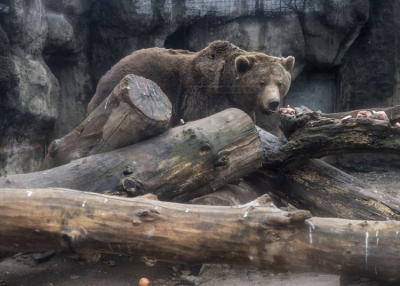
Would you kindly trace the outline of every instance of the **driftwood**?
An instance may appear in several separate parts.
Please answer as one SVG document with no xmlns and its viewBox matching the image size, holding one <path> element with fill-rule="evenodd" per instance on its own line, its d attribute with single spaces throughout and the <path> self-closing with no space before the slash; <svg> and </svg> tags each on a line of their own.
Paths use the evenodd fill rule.
<svg viewBox="0 0 400 286">
<path fill-rule="evenodd" d="M 400 200 L 396 198 L 383 194 L 382 191 L 363 182 L 318 159 L 302 159 L 277 166 L 275 161 L 276 153 L 280 154 L 281 148 L 287 146 L 275 136 L 258 128 L 263 147 L 264 162 L 263 167 L 256 172 L 250 175 L 246 180 L 255 186 L 259 194 L 269 192 L 298 208 L 307 209 L 314 215 L 329 217 L 353 219 L 383 220 L 388 219 L 400 219 Z M 271 157 L 274 162 L 273 164 L 268 163 Z"/>
<path fill-rule="evenodd" d="M 400 222 L 392 221 L 377 222 L 312 217 L 307 211 L 284 212 L 275 207 L 268 196 L 264 196 L 244 205 L 233 207 L 186 205 L 164 202 L 154 199 L 137 198 L 131 199 L 63 189 L 0 189 L 0 196 L 0 243 L 0 252 L 42 251 L 50 249 L 75 251 L 91 262 L 96 262 L 99 258 L 99 253 L 109 253 L 142 256 L 149 262 L 160 260 L 186 264 L 219 263 L 240 264 L 273 269 L 279 271 L 310 271 L 363 276 L 385 281 L 400 282 L 400 263 L 399 240 Z"/>
<path fill-rule="evenodd" d="M 159 196 L 163 200 L 186 201 L 216 189 L 255 170 L 262 164 L 262 152 L 260 139 L 254 124 L 249 116 L 239 109 L 229 109 L 212 116 L 171 129 L 159 136 L 130 146 L 107 153 L 94 155 L 73 161 L 66 165 L 44 171 L 27 174 L 0 177 L 0 188 L 34 188 L 59 187 L 96 192 L 125 190 L 129 195 L 136 196 L 151 192 Z"/>
<path fill-rule="evenodd" d="M 93 112 L 74 130 L 62 138 L 54 141 L 50 144 L 48 153 L 38 170 L 45 170 L 66 164 L 74 160 L 91 155 L 96 154 L 103 153 L 131 145 L 162 133 L 168 128 L 172 114 L 172 105 L 167 97 L 154 82 L 134 75 L 128 75 L 123 78 L 119 84 L 100 106 Z"/>
</svg>

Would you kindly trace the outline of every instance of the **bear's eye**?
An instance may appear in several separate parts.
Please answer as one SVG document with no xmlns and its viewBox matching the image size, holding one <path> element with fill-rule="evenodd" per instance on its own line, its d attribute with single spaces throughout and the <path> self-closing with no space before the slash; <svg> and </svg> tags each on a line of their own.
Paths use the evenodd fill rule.
<svg viewBox="0 0 400 286">
<path fill-rule="evenodd" d="M 277 84 L 279 87 L 282 86 L 282 81 L 278 81 Z"/>
<path fill-rule="evenodd" d="M 261 85 L 259 86 L 265 86 L 265 82 L 263 81 L 262 80 L 259 84 Z"/>
</svg>

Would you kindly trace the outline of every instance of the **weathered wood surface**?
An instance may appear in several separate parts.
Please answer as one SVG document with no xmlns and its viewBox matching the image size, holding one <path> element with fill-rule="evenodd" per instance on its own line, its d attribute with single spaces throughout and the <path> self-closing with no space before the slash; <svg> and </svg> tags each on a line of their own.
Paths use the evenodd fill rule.
<svg viewBox="0 0 400 286">
<path fill-rule="evenodd" d="M 258 128 L 263 147 L 264 162 L 262 168 L 249 176 L 246 180 L 256 186 L 259 193 L 269 192 L 298 208 L 310 210 L 313 215 L 329 217 L 352 219 L 382 220 L 389 219 L 400 219 L 400 200 L 394 197 L 384 194 L 382 191 L 363 182 L 318 159 L 301 159 L 278 166 L 274 164 L 269 164 L 268 160 L 275 160 L 274 153 L 285 145 L 275 136 L 259 128 Z"/>
<path fill-rule="evenodd" d="M 144 78 L 133 75 L 126 75 L 112 92 L 99 107 L 95 110 L 74 130 L 62 138 L 54 141 L 50 144 L 48 153 L 38 170 L 45 170 L 66 164 L 74 160 L 95 154 L 103 153 L 131 145 L 162 133 L 169 127 L 172 114 L 172 106 L 168 98 L 155 83 Z"/>
<path fill-rule="evenodd" d="M 271 153 L 264 165 L 278 166 L 290 161 L 305 158 L 319 158 L 330 155 L 336 154 L 362 152 L 375 152 L 400 154 L 400 129 L 393 126 L 388 122 L 381 120 L 364 119 L 352 118 L 342 122 L 341 120 L 323 117 L 321 113 L 304 108 L 296 108 L 297 115 L 281 115 L 281 120 L 282 130 L 289 141 L 283 146 Z"/>
<path fill-rule="evenodd" d="M 250 203 L 234 207 L 187 205 L 163 202 L 154 199 L 112 197 L 98 194 L 62 189 L 0 189 L 0 252 L 19 252 L 53 250 L 73 250 L 92 262 L 97 262 L 100 253 L 107 253 L 142 256 L 146 258 L 187 264 L 222 263 L 250 265 L 262 268 L 271 268 L 277 271 L 309 271 L 362 276 L 385 281 L 400 282 L 400 261 L 399 240 L 400 222 L 392 221 L 381 222 L 311 217 L 307 211 L 283 212 L 275 207 L 268 196 L 264 196 Z"/>
<path fill-rule="evenodd" d="M 245 204 L 249 202 L 258 198 L 259 196 L 256 191 L 251 188 L 248 184 L 241 179 L 241 182 L 237 184 L 228 184 L 223 186 L 214 192 L 195 198 L 187 202 L 191 204 L 204 205 L 231 206 Z"/>
<path fill-rule="evenodd" d="M 255 170 L 262 164 L 262 151 L 259 135 L 250 117 L 242 111 L 237 109 L 229 109 L 212 116 L 171 129 L 159 136 L 130 146 L 107 153 L 94 155 L 73 161 L 66 165 L 44 171 L 27 174 L 0 177 L 0 188 L 32 188 L 61 187 L 85 191 L 102 192 L 108 190 L 114 191 L 123 190 L 134 196 L 149 193 L 153 193 L 163 200 L 185 201 L 204 194 L 218 188 Z"/>
<path fill-rule="evenodd" d="M 312 214 L 317 216 L 353 219 L 383 220 L 390 219 L 400 220 L 400 200 L 384 193 L 384 192 L 361 181 L 318 159 L 306 159 L 299 162 L 293 162 L 284 166 L 273 169 L 262 169 L 251 175 L 249 181 L 257 186 L 257 190 L 262 190 L 270 192 L 280 198 L 296 207 L 309 210 Z"/>
</svg>

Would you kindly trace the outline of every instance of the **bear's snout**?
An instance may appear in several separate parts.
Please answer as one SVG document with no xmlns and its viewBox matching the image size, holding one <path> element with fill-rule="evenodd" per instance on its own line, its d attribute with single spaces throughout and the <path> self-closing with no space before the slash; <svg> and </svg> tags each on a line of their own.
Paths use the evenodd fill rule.
<svg viewBox="0 0 400 286">
<path fill-rule="evenodd" d="M 280 104 L 280 101 L 276 99 L 272 99 L 268 101 L 264 101 L 261 105 L 261 112 L 268 115 L 269 114 L 274 113 L 277 111 Z"/>
<path fill-rule="evenodd" d="M 259 110 L 263 113 L 268 115 L 269 114 L 277 112 L 279 107 L 281 98 L 280 93 L 279 87 L 273 84 L 268 84 L 261 92 L 258 96 L 258 102 Z"/>
<path fill-rule="evenodd" d="M 279 106 L 280 102 L 278 100 L 274 99 L 273 99 L 269 101 L 269 109 L 274 112 L 276 111 Z"/>
</svg>

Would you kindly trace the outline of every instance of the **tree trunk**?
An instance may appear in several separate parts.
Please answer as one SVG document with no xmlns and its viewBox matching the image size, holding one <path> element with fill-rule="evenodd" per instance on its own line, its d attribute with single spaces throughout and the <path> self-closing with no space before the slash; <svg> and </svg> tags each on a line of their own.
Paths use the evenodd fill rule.
<svg viewBox="0 0 400 286">
<path fill-rule="evenodd" d="M 363 276 L 385 281 L 400 282 L 400 261 L 399 240 L 400 222 L 390 221 L 381 222 L 348 220 L 329 218 L 311 218 L 307 211 L 283 212 L 275 207 L 268 196 L 264 196 L 248 204 L 235 207 L 184 205 L 140 198 L 130 199 L 63 189 L 0 189 L 0 252 L 19 252 L 53 250 L 73 250 L 94 263 L 99 257 L 98 253 L 109 253 L 141 256 L 158 260 L 189 264 L 214 263 L 224 263 L 250 265 L 262 268 L 270 267 L 278 271 L 310 271 Z"/>
<path fill-rule="evenodd" d="M 391 125 L 388 121 L 368 119 L 352 118 L 343 121 L 325 117 L 319 112 L 312 111 L 304 107 L 300 108 L 296 108 L 297 115 L 281 115 L 281 120 L 282 130 L 289 141 L 283 146 L 271 153 L 264 165 L 279 166 L 291 160 L 296 160 L 304 158 L 319 158 L 330 155 L 342 153 L 367 152 L 375 152 L 400 154 L 400 128 Z"/>
<path fill-rule="evenodd" d="M 74 130 L 62 138 L 53 141 L 49 147 L 49 151 L 38 170 L 45 170 L 66 164 L 74 160 L 91 155 L 96 154 L 103 153 L 131 145 L 162 133 L 168 128 L 172 113 L 172 105 L 167 97 L 154 82 L 134 75 L 126 75 L 113 91 L 99 107 L 93 112 Z"/>
<path fill-rule="evenodd" d="M 329 217 L 334 217 L 350 219 L 362 219 L 373 220 L 400 219 L 400 200 L 391 196 L 386 195 L 381 191 L 361 181 L 318 159 L 302 159 L 278 166 L 273 167 L 276 163 L 275 151 L 279 153 L 281 148 L 286 146 L 275 136 L 259 128 L 258 129 L 263 147 L 263 152 L 264 160 L 263 167 L 245 179 L 256 187 L 259 193 L 269 192 L 298 208 L 310 210 L 313 215 Z M 274 161 L 274 165 L 269 163 L 270 157 Z"/>
<path fill-rule="evenodd" d="M 212 116 L 171 129 L 161 135 L 125 148 L 103 154 L 94 155 L 74 161 L 66 165 L 44 171 L 20 175 L 11 175 L 5 178 L 0 176 L 0 188 L 34 188 L 59 187 L 75 189 L 85 191 L 102 192 L 108 190 L 124 190 L 134 196 L 150 192 L 158 195 L 160 199 L 165 200 L 185 201 L 204 194 L 218 188 L 255 170 L 262 164 L 262 149 L 258 133 L 250 117 L 242 111 L 235 109 L 229 109 Z"/>
<path fill-rule="evenodd" d="M 389 195 L 384 194 L 384 192 L 361 181 L 318 159 L 307 159 L 297 162 L 293 162 L 287 165 L 273 169 L 262 169 L 251 175 L 248 180 L 260 190 L 271 193 L 288 203 L 296 207 L 309 210 L 313 215 L 327 217 L 331 217 L 351 219 L 384 220 L 391 219 L 400 220 L 400 200 Z"/>
</svg>

